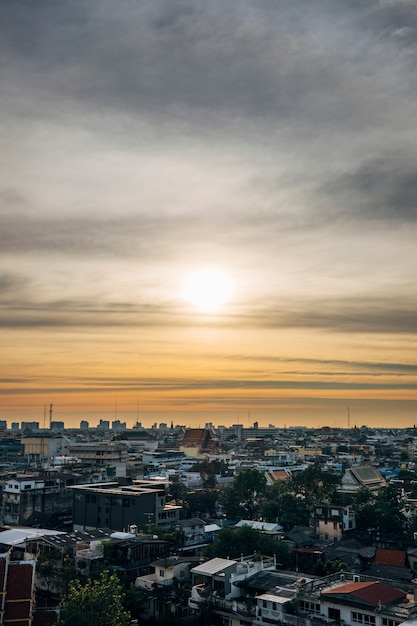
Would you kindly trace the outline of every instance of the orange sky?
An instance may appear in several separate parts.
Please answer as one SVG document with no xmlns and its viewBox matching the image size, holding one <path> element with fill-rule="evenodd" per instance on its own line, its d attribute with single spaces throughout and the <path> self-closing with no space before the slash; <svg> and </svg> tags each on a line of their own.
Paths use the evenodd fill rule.
<svg viewBox="0 0 417 626">
<path fill-rule="evenodd" d="M 6 34 L 0 45 L 4 68 L 1 79 L 2 150 L 0 156 L 0 419 L 43 421 L 44 407 L 54 403 L 54 418 L 70 424 L 116 417 L 132 425 L 138 416 L 144 424 L 174 421 L 181 424 L 252 422 L 263 424 L 347 425 L 347 405 L 354 425 L 408 426 L 417 422 L 417 202 L 417 99 L 414 7 L 410 3 L 384 2 L 343 3 L 325 0 L 272 3 L 261 0 L 157 2 L 72 1 L 54 6 L 41 0 L 27 14 L 14 2 L 0 3 L 0 19 Z M 217 292 L 223 275 L 229 281 L 222 299 Z M 190 275 L 198 272 L 191 292 L 184 296 Z M 211 284 L 202 270 L 218 272 Z"/>
</svg>

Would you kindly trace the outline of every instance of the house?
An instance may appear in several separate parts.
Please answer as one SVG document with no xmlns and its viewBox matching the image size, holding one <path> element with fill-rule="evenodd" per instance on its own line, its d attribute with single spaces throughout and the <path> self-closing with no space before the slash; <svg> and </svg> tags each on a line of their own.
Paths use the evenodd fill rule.
<svg viewBox="0 0 417 626">
<path fill-rule="evenodd" d="M 205 522 L 199 518 L 190 518 L 192 519 L 179 520 L 176 525 L 176 528 L 182 533 L 183 539 L 183 550 L 196 548 L 197 546 L 201 547 L 207 544 L 206 543 Z"/>
<path fill-rule="evenodd" d="M 322 504 L 315 507 L 314 514 L 315 520 L 316 534 L 319 539 L 326 541 L 338 541 L 342 539 L 349 530 L 354 530 L 356 527 L 355 512 L 351 506 L 341 506 Z"/>
<path fill-rule="evenodd" d="M 171 585 L 177 580 L 181 582 L 189 581 L 191 577 L 190 572 L 190 567 L 200 560 L 200 557 L 181 557 L 175 556 L 173 557 L 162 558 L 149 564 L 152 569 L 151 573 L 137 577 L 135 582 L 135 586 L 140 589 L 151 591 L 155 585 Z"/>
<path fill-rule="evenodd" d="M 349 626 L 396 626 L 410 618 L 417 616 L 417 604 L 414 599 L 414 585 L 403 585 L 399 588 L 380 580 L 362 575 L 351 575 L 346 572 L 338 575 L 330 576 L 325 579 L 318 579 L 304 584 L 300 587 L 297 599 L 299 610 L 304 616 L 306 625 L 313 626 L 317 618 L 332 623 L 343 623 Z"/>
<path fill-rule="evenodd" d="M 209 560 L 198 565 L 191 570 L 193 585 L 191 597 L 189 601 L 189 607 L 198 611 L 201 607 L 201 603 L 213 596 L 227 600 L 239 597 L 241 593 L 239 587 L 240 583 L 253 575 L 257 572 L 265 570 L 272 570 L 276 568 L 276 559 L 267 557 L 260 559 L 255 559 L 254 556 L 246 556 L 238 560 L 226 559 L 218 557 Z"/>
</svg>

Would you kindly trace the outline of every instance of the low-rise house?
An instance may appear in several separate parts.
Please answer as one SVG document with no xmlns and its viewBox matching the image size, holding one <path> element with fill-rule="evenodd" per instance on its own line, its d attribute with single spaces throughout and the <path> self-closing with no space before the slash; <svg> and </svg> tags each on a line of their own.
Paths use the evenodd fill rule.
<svg viewBox="0 0 417 626">
<path fill-rule="evenodd" d="M 191 570 L 192 578 L 194 583 L 189 603 L 189 607 L 197 611 L 201 609 L 202 603 L 213 597 L 229 600 L 237 598 L 241 595 L 240 587 L 240 583 L 252 576 L 257 572 L 265 570 L 272 570 L 276 568 L 276 558 L 266 558 L 256 559 L 252 556 L 248 557 L 243 557 L 239 560 L 226 559 L 217 557 L 198 565 Z"/>
<path fill-rule="evenodd" d="M 151 573 L 137 577 L 135 582 L 135 586 L 140 589 L 151 591 L 155 585 L 163 585 L 167 586 L 172 585 L 177 581 L 181 583 L 189 581 L 191 577 L 190 573 L 190 569 L 199 559 L 199 557 L 181 557 L 176 556 L 172 557 L 166 557 L 150 563 Z"/>
<path fill-rule="evenodd" d="M 306 626 L 313 626 L 318 618 L 327 622 L 337 624 L 343 623 L 350 626 L 396 626 L 408 619 L 417 615 L 417 604 L 414 598 L 414 585 L 397 587 L 384 581 L 361 575 L 351 575 L 343 573 L 324 579 L 317 579 L 301 586 L 297 595 L 297 609 L 299 614 L 303 614 Z M 287 623 L 291 624 L 291 616 L 288 616 Z"/>
<path fill-rule="evenodd" d="M 192 549 L 205 546 L 206 544 L 205 522 L 199 518 L 190 518 L 192 519 L 178 520 L 176 527 L 181 533 L 183 538 L 183 544 L 182 546 L 183 550 Z"/>
<path fill-rule="evenodd" d="M 322 504 L 315 507 L 314 511 L 316 532 L 318 538 L 325 541 L 329 541 L 342 540 L 346 533 L 356 528 L 355 512 L 351 506 L 341 506 Z"/>
</svg>

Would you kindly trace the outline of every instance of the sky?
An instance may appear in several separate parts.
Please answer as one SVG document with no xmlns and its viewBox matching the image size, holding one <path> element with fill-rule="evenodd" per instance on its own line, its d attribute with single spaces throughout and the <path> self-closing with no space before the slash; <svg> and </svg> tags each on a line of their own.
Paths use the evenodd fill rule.
<svg viewBox="0 0 417 626">
<path fill-rule="evenodd" d="M 413 0 L 208 0 L 2 0 L 0 7 L 1 102 L 0 205 L 0 420 L 45 422 L 45 409 L 53 402 L 53 418 L 69 425 L 106 419 L 146 424 L 164 422 L 193 425 L 244 423 L 319 426 L 409 426 L 417 423 L 417 2 Z"/>
</svg>

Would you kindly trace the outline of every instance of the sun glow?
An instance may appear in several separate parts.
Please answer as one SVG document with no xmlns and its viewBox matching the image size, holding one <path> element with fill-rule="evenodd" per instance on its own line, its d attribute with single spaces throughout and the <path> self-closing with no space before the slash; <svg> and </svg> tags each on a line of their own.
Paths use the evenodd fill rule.
<svg viewBox="0 0 417 626">
<path fill-rule="evenodd" d="M 184 290 L 184 299 L 194 305 L 197 310 L 203 313 L 217 313 L 222 307 L 222 306 L 230 300 L 232 293 L 232 287 L 229 275 L 225 271 L 214 269 L 201 269 L 191 274 L 187 279 Z"/>
</svg>

